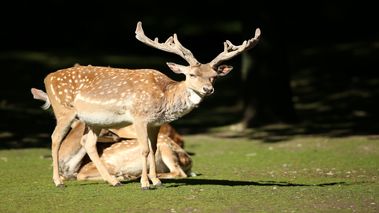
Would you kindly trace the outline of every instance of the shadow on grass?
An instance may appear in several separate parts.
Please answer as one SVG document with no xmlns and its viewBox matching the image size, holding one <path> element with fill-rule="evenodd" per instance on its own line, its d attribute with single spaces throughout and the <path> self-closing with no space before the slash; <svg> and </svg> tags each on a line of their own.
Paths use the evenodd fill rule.
<svg viewBox="0 0 379 213">
<path fill-rule="evenodd" d="M 161 181 L 165 184 L 166 183 L 172 184 L 172 185 L 166 187 L 178 187 L 182 185 L 212 185 L 233 186 L 270 186 L 287 187 L 308 186 L 313 186 L 322 187 L 326 186 L 343 185 L 351 185 L 345 182 L 332 182 L 316 184 L 310 184 L 294 183 L 288 182 L 266 181 L 239 181 L 229 180 L 207 179 L 165 179 Z"/>
<path fill-rule="evenodd" d="M 208 179 L 200 179 L 184 178 L 182 179 L 161 179 L 163 185 L 161 186 L 167 188 L 184 186 L 185 185 L 209 185 L 232 186 L 267 186 L 290 187 L 320 187 L 333 186 L 348 185 L 352 185 L 352 183 L 342 182 L 332 182 L 313 184 L 296 183 L 281 181 L 248 181 L 230 180 Z M 83 181 L 79 183 L 81 186 L 86 185 L 91 185 L 106 184 L 108 183 L 96 181 Z M 124 186 L 130 183 L 139 183 L 139 178 L 136 179 L 121 181 L 122 185 L 120 186 Z M 155 187 L 151 189 L 156 189 Z"/>
</svg>

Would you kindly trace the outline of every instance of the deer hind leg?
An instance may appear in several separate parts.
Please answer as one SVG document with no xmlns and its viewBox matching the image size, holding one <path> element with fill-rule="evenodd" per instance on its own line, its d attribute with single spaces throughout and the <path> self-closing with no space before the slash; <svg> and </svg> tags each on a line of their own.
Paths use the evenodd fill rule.
<svg viewBox="0 0 379 213">
<path fill-rule="evenodd" d="M 53 132 L 51 137 L 52 141 L 52 148 L 53 170 L 53 178 L 54 184 L 58 187 L 64 187 L 64 184 L 59 175 L 59 149 L 62 142 L 64 138 L 70 129 L 70 127 L 72 123 L 75 119 L 76 114 L 75 111 L 69 110 L 64 110 L 66 111 L 60 113 L 57 117 L 57 124 Z"/>
<path fill-rule="evenodd" d="M 113 186 L 120 186 L 121 184 L 115 177 L 111 176 L 107 169 L 101 161 L 99 157 L 99 156 L 96 145 L 98 136 L 101 130 L 102 129 L 94 129 L 88 128 L 88 130 L 82 138 L 81 144 L 82 144 L 91 160 L 94 164 L 103 179 L 109 183 Z"/>
<path fill-rule="evenodd" d="M 80 143 L 86 127 L 84 123 L 76 120 L 71 124 L 71 129 L 61 144 L 59 150 L 58 154 L 59 164 L 60 177 L 64 180 L 75 178 L 78 171 L 82 162 L 83 157 L 87 154 L 84 148 Z"/>
<path fill-rule="evenodd" d="M 179 160 L 177 156 L 174 152 L 175 152 L 169 145 L 165 143 L 161 143 L 159 148 L 160 150 L 162 160 L 170 172 L 166 173 L 160 173 L 159 172 L 158 177 L 164 179 L 183 178 L 188 177 L 179 164 Z M 172 140 L 168 138 L 167 138 L 167 140 Z"/>
</svg>

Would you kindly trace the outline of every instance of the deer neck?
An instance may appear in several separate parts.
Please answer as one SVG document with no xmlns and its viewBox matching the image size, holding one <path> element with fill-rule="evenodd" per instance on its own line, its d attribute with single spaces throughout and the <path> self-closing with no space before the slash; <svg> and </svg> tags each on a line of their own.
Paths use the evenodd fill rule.
<svg viewBox="0 0 379 213">
<path fill-rule="evenodd" d="M 168 85 L 165 94 L 166 100 L 165 113 L 165 119 L 168 122 L 175 120 L 185 115 L 191 111 L 201 103 L 203 97 L 198 94 L 186 85 L 185 81 L 181 81 L 183 82 L 178 82 Z"/>
</svg>

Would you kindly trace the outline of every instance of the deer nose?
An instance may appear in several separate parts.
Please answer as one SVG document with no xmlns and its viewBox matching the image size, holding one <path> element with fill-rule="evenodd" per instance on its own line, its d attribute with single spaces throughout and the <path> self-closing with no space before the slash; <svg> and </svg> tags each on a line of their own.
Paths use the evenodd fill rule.
<svg viewBox="0 0 379 213">
<path fill-rule="evenodd" d="M 211 86 L 205 86 L 204 85 L 203 90 L 206 94 L 207 95 L 209 95 L 213 93 L 214 92 L 214 88 Z"/>
</svg>

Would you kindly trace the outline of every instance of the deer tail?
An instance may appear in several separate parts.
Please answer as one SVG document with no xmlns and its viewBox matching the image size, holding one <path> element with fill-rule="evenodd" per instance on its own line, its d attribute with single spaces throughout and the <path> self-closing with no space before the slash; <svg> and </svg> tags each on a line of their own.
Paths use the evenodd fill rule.
<svg viewBox="0 0 379 213">
<path fill-rule="evenodd" d="M 31 88 L 31 93 L 33 94 L 33 98 L 39 100 L 45 101 L 45 102 L 41 107 L 42 109 L 47 110 L 51 105 L 50 101 L 47 95 L 44 91 L 34 88 Z"/>
</svg>

